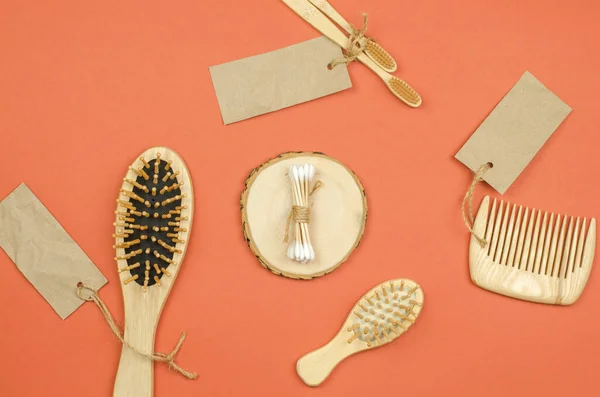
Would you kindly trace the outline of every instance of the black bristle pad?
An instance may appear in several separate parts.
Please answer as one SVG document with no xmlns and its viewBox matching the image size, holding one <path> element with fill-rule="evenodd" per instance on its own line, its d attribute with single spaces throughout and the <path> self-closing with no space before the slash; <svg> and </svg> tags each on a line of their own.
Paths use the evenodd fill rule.
<svg viewBox="0 0 600 397">
<path fill-rule="evenodd" d="M 140 266 L 128 271 L 133 275 L 138 275 L 136 282 L 140 285 L 144 284 L 146 265 L 146 261 L 150 261 L 148 287 L 155 284 L 154 276 L 158 276 L 159 280 L 163 276 L 162 272 L 157 273 L 154 267 L 155 262 L 161 268 L 167 268 L 170 264 L 162 259 L 155 256 L 154 251 L 165 256 L 166 258 L 173 259 L 174 254 L 159 244 L 158 239 L 173 247 L 176 246 L 171 237 L 167 237 L 167 233 L 178 233 L 172 230 L 178 226 L 169 226 L 168 222 L 176 222 L 175 218 L 183 214 L 173 214 L 170 219 L 163 219 L 161 216 L 181 205 L 182 200 L 176 200 L 166 205 L 154 208 L 156 202 L 162 202 L 167 199 L 182 194 L 179 187 L 168 192 L 160 193 L 163 188 L 178 182 L 177 178 L 172 179 L 168 178 L 166 182 L 161 181 L 168 172 L 175 173 L 172 167 L 167 171 L 165 167 L 168 162 L 160 160 L 157 185 L 153 183 L 154 171 L 154 165 L 157 160 L 148 161 L 150 168 L 142 168 L 150 178 L 146 180 L 141 176 L 137 176 L 136 182 L 148 188 L 148 193 L 134 186 L 133 192 L 150 203 L 152 207 L 146 207 L 146 205 L 132 198 L 128 199 L 138 212 L 149 212 L 149 217 L 131 215 L 127 217 L 134 218 L 135 222 L 122 221 L 122 223 L 131 223 L 142 226 L 148 226 L 148 230 L 133 229 L 133 233 L 123 240 L 126 242 L 140 239 L 140 243 L 125 249 L 126 255 L 141 248 L 143 252 L 127 260 L 127 266 L 140 262 Z M 169 227 L 169 231 L 155 231 L 151 229 L 155 226 L 160 227 Z M 156 196 L 152 196 L 152 187 L 156 188 Z M 141 240 L 142 234 L 147 235 L 147 240 Z M 154 213 L 158 213 L 159 217 L 154 219 Z M 151 237 L 156 237 L 156 242 L 151 241 Z M 150 253 L 144 252 L 150 247 Z"/>
</svg>

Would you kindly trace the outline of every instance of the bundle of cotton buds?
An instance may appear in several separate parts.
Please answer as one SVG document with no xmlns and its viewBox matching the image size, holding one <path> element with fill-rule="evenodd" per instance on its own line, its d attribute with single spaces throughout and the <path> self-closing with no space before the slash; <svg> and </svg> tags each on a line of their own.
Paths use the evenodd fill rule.
<svg viewBox="0 0 600 397">
<path fill-rule="evenodd" d="M 310 194 L 309 190 L 315 171 L 315 167 L 311 164 L 306 164 L 302 165 L 292 165 L 289 170 L 289 176 L 291 180 L 293 191 L 293 203 L 291 219 L 292 223 L 290 226 L 293 231 L 293 236 L 290 243 L 287 254 L 289 258 L 304 263 L 314 260 L 315 254 L 310 239 L 308 227 L 310 222 L 310 217 L 309 198 Z"/>
</svg>

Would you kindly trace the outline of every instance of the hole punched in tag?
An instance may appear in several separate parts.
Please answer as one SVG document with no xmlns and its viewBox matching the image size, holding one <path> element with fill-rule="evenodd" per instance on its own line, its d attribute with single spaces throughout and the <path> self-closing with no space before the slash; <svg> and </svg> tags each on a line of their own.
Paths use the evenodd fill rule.
<svg viewBox="0 0 600 397">
<path fill-rule="evenodd" d="M 85 301 L 93 301 L 93 296 L 94 290 L 85 284 L 83 282 L 79 281 L 76 286 L 77 288 L 77 294 L 79 298 Z M 88 291 L 88 294 L 85 294 L 84 291 Z"/>
<path fill-rule="evenodd" d="M 492 162 L 487 162 L 481 166 L 475 173 L 472 181 L 463 199 L 462 204 L 462 215 L 464 223 L 469 231 L 479 243 L 483 247 L 487 246 L 487 241 L 482 237 L 476 234 L 473 229 L 474 218 L 472 208 L 472 201 L 475 188 L 477 184 L 483 180 L 483 175 L 490 169 L 494 166 Z"/>
</svg>

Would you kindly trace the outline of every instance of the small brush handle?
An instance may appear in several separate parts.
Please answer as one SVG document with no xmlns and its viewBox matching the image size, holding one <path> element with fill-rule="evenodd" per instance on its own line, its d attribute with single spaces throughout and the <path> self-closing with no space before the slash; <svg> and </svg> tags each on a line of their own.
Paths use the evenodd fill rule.
<svg viewBox="0 0 600 397">
<path fill-rule="evenodd" d="M 297 361 L 296 369 L 298 374 L 305 384 L 314 387 L 320 385 L 329 375 L 336 366 L 348 356 L 356 352 L 354 349 L 349 349 L 350 346 L 345 339 L 338 336 L 324 346 L 316 350 L 305 355 Z"/>
<path fill-rule="evenodd" d="M 330 3 L 325 0 L 309 0 L 312 4 L 322 11 L 328 17 L 350 34 L 352 33 L 352 28 L 350 24 L 340 15 Z"/>
<path fill-rule="evenodd" d="M 144 357 L 134 351 L 127 346 L 123 345 L 118 369 L 114 386 L 113 397 L 153 397 L 153 388 L 154 363 L 150 358 Z M 157 322 L 157 317 L 152 315 L 145 315 L 140 309 L 126 317 L 124 335 L 125 341 L 139 351 L 149 355 L 153 354 L 154 348 L 154 335 Z"/>
</svg>

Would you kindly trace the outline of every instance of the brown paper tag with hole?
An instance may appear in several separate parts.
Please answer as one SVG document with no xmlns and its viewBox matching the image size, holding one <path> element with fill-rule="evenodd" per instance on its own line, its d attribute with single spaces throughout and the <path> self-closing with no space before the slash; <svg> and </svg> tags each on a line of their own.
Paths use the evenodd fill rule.
<svg viewBox="0 0 600 397">
<path fill-rule="evenodd" d="M 490 162 L 494 166 L 484 174 L 483 179 L 501 194 L 504 194 L 540 149 L 571 111 L 570 107 L 549 90 L 530 73 L 526 72 L 489 115 L 455 156 L 460 161 L 475 172 L 484 164 Z"/>
<path fill-rule="evenodd" d="M 17 267 L 63 320 L 84 303 L 77 295 L 77 283 L 82 281 L 98 291 L 108 281 L 87 256 L 25 184 L 22 184 L 0 203 L 0 245 Z"/>
<path fill-rule="evenodd" d="M 246 58 L 215 66 L 210 67 L 210 71 L 224 123 L 228 124 L 285 108 L 338 92 L 352 87 L 346 65 L 340 65 L 330 70 L 326 67 L 332 60 L 342 57 L 341 48 L 325 37 L 320 37 L 271 52 Z"/>
</svg>

